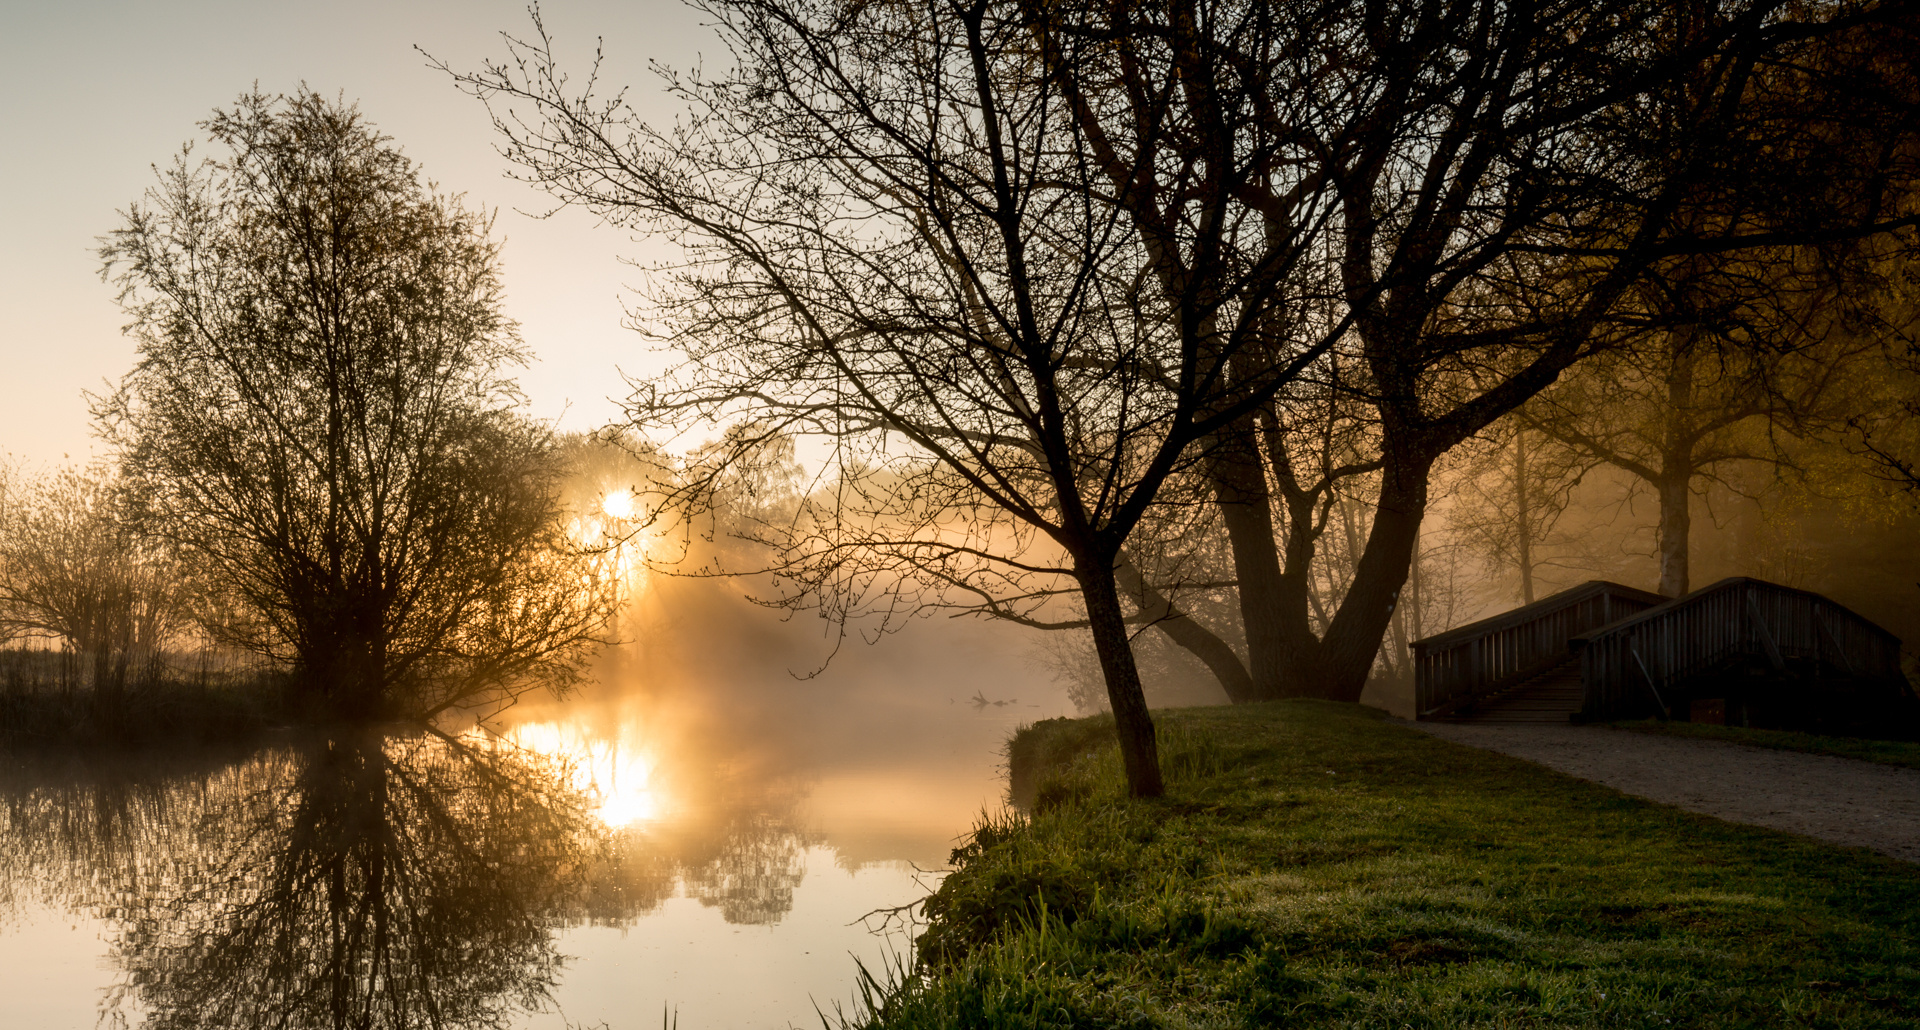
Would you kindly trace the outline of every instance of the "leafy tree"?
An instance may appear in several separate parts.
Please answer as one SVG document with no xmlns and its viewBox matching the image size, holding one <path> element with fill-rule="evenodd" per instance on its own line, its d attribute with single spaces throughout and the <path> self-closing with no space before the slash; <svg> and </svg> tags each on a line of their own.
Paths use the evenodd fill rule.
<svg viewBox="0 0 1920 1030">
<path fill-rule="evenodd" d="M 501 315 L 498 255 L 487 217 L 423 186 L 416 167 L 351 108 L 304 90 L 287 98 L 250 94 L 203 125 L 224 156 L 195 163 L 189 148 L 104 241 L 106 270 L 121 286 L 140 362 L 97 408 L 129 478 L 147 500 L 146 524 L 202 567 L 239 616 L 212 629 L 222 640 L 296 668 L 310 695 L 349 718 L 427 713 L 502 697 L 538 683 L 569 684 L 607 619 L 611 593 L 591 554 L 564 538 L 557 491 L 563 468 L 545 428 L 516 411 L 521 398 L 506 371 L 526 358 L 514 325 Z"/>
</svg>

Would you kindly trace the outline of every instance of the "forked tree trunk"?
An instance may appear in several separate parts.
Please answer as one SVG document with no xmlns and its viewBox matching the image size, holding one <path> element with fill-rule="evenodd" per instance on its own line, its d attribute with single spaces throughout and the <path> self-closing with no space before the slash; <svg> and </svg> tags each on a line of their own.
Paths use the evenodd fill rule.
<svg viewBox="0 0 1920 1030">
<path fill-rule="evenodd" d="M 1350 586 L 1323 639 L 1325 653 L 1322 691 L 1314 695 L 1334 700 L 1358 702 L 1406 582 L 1425 511 L 1429 462 L 1388 456 L 1374 519 Z"/>
<path fill-rule="evenodd" d="M 1156 797 L 1164 793 L 1154 726 L 1145 700 L 1115 582 L 1112 561 L 1089 561 L 1076 569 L 1116 725 L 1118 740 L 1131 795 L 1138 797 Z"/>
<path fill-rule="evenodd" d="M 1305 569 L 1289 569 L 1283 578 L 1277 559 L 1263 567 L 1236 564 L 1242 583 L 1255 576 L 1268 577 L 1284 591 L 1289 583 L 1301 588 L 1297 604 L 1281 604 L 1274 625 L 1281 642 L 1280 697 L 1308 697 L 1354 702 L 1360 697 L 1406 582 L 1425 509 L 1429 462 L 1411 457 L 1387 457 L 1375 517 L 1350 585 L 1324 636 L 1315 635 L 1304 599 Z M 1228 533 L 1235 533 L 1235 524 L 1228 522 Z"/>
</svg>

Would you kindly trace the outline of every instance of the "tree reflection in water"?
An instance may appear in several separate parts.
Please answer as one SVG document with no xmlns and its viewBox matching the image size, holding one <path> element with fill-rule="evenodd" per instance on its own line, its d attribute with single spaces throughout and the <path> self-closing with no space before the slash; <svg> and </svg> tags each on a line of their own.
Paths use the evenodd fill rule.
<svg viewBox="0 0 1920 1030">
<path fill-rule="evenodd" d="M 201 850 L 206 862 L 192 874 L 147 895 L 126 922 L 115 950 L 127 976 L 118 990 L 149 1011 L 149 1027 L 264 1026 L 388 1027 L 498 1025 L 507 1007 L 538 1005 L 557 977 L 551 914 L 566 892 L 583 838 L 580 807 L 534 771 L 434 738 L 389 739 L 348 737 L 312 749 L 291 782 L 271 782 L 232 792 L 202 816 L 223 845 Z"/>
<path fill-rule="evenodd" d="M 103 918 L 115 927 L 112 954 L 122 974 L 105 999 L 107 1020 L 157 1028 L 223 1026 L 371 1028 L 504 1026 L 520 1011 L 542 1008 L 563 973 L 556 932 L 576 924 L 626 925 L 680 890 L 714 907 L 730 922 L 772 923 L 790 910 L 806 840 L 793 826 L 793 792 L 714 790 L 682 820 L 610 829 L 593 818 L 593 798 L 576 786 L 563 757 L 434 734 L 409 736 L 346 735 L 304 746 L 272 749 L 214 769 L 91 768 L 79 774 L 15 764 L 0 784 L 0 897 L 34 883 L 44 902 Z M 744 803 L 716 806 L 727 795 Z"/>
</svg>

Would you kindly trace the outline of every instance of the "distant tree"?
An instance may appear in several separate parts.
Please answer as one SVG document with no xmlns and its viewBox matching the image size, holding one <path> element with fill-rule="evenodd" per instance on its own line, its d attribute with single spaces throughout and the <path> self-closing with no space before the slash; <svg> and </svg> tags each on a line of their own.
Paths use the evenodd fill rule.
<svg viewBox="0 0 1920 1030">
<path fill-rule="evenodd" d="M 1595 461 L 1524 425 L 1517 416 L 1504 419 L 1482 434 L 1477 442 L 1461 448 L 1448 474 L 1446 524 L 1451 535 L 1495 570 L 1512 570 L 1519 602 L 1528 605 L 1538 598 L 1542 572 L 1582 565 L 1568 549 L 1569 540 L 1558 529 L 1572 502 L 1572 494 Z"/>
<path fill-rule="evenodd" d="M 1677 597 L 1690 589 L 1692 507 L 1712 483 L 1727 484 L 1737 466 L 1764 466 L 1776 474 L 1802 474 L 1803 441 L 1842 434 L 1872 393 L 1869 382 L 1881 360 L 1882 346 L 1866 308 L 1852 302 L 1831 271 L 1806 267 L 1790 253 L 1781 262 L 1718 262 L 1710 272 L 1668 276 L 1644 308 L 1646 329 L 1570 375 L 1521 412 L 1521 423 L 1590 462 L 1604 462 L 1625 472 L 1654 495 L 1657 503 L 1656 544 L 1660 593 Z"/>
<path fill-rule="evenodd" d="M 188 625 L 188 591 L 182 568 L 163 547 L 136 532 L 122 492 L 108 470 L 66 467 L 42 476 L 8 475 L 0 505 L 0 635 L 56 638 L 90 665 L 93 688 L 107 697 L 126 686 L 129 669 L 157 659 L 163 647 Z"/>
<path fill-rule="evenodd" d="M 514 325 L 501 314 L 497 252 L 486 217 L 424 187 L 413 164 L 351 108 L 305 91 L 284 98 L 250 94 L 203 125 L 225 157 L 198 163 L 185 152 L 104 241 L 105 271 L 120 283 L 140 361 L 96 411 L 145 505 L 144 522 L 202 568 L 238 617 L 211 628 L 224 641 L 294 667 L 310 695 L 349 718 L 421 715 L 572 680 L 607 619 L 612 589 L 592 552 L 565 538 L 558 497 L 563 465 L 546 429 L 518 412 L 520 397 L 506 371 L 525 359 Z"/>
<path fill-rule="evenodd" d="M 1616 344 L 1604 358 L 1545 393 L 1523 421 L 1592 459 L 1610 464 L 1639 479 L 1658 499 L 1659 591 L 1676 597 L 1690 590 L 1691 505 L 1707 486 L 1742 464 L 1794 468 L 1792 440 L 1840 432 L 1868 395 L 1858 387 L 1878 356 L 1893 313 L 1883 301 L 1887 256 L 1911 230 L 1920 191 L 1913 117 L 1920 112 L 1920 14 L 1908 4 L 1882 4 L 1857 26 L 1843 9 L 1831 12 L 1838 31 L 1808 32 L 1806 39 L 1753 62 L 1741 100 L 1753 109 L 1752 127 L 1726 142 L 1709 172 L 1677 197 L 1670 219 L 1683 237 L 1737 244 L 1677 250 L 1654 261 L 1617 312 Z M 1674 83 L 1689 95 L 1712 86 L 1697 72 Z"/>
</svg>

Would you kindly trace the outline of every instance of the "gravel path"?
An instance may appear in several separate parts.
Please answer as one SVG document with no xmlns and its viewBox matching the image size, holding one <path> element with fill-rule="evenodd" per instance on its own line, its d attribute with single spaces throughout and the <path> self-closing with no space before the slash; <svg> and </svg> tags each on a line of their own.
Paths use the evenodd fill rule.
<svg viewBox="0 0 1920 1030">
<path fill-rule="evenodd" d="M 1462 744 L 1505 753 L 1633 795 L 1731 821 L 1760 825 L 1847 845 L 1867 847 L 1899 859 L 1920 863 L 1920 770 L 1879 765 L 1858 760 L 1746 746 L 1724 742 L 1665 737 L 1599 727 L 1411 723 L 1413 727 Z"/>
</svg>

